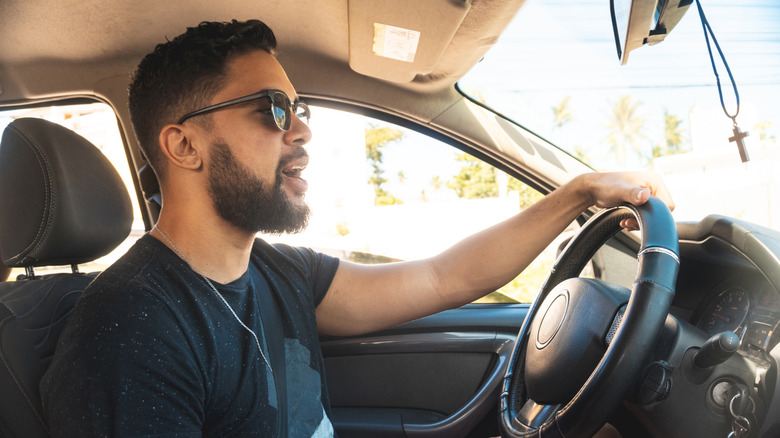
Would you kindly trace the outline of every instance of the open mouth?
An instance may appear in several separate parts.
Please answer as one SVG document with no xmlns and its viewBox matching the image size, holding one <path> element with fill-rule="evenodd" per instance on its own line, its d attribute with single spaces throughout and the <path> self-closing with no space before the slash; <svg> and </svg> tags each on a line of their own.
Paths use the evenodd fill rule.
<svg viewBox="0 0 780 438">
<path fill-rule="evenodd" d="M 308 157 L 302 157 L 295 160 L 295 163 L 291 163 L 284 167 L 281 172 L 286 186 L 296 194 L 302 195 L 308 190 L 308 182 L 300 176 L 305 169 L 308 162 Z"/>
<path fill-rule="evenodd" d="M 294 166 L 283 170 L 282 169 L 282 173 L 286 176 L 290 178 L 293 178 L 300 179 L 301 175 L 301 174 L 305 168 L 305 166 Z"/>
</svg>

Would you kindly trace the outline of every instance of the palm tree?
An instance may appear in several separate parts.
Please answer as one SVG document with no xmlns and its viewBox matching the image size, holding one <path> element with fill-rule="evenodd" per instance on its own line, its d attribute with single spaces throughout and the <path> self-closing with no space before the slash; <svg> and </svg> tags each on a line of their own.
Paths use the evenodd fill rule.
<svg viewBox="0 0 780 438">
<path fill-rule="evenodd" d="M 664 128 L 665 138 L 664 143 L 653 146 L 651 157 L 653 161 L 657 158 L 664 156 L 679 154 L 686 151 L 683 147 L 683 143 L 686 139 L 684 135 L 685 131 L 679 126 L 684 122 L 677 116 L 669 113 L 668 109 L 664 109 Z"/>
<path fill-rule="evenodd" d="M 389 144 L 400 141 L 404 136 L 403 131 L 389 126 L 382 126 L 370 123 L 365 128 L 365 149 L 366 157 L 373 170 L 371 176 L 367 182 L 374 187 L 375 195 L 375 206 L 402 204 L 401 200 L 395 197 L 385 190 L 384 185 L 388 180 L 384 177 L 383 160 L 383 149 Z"/>
<path fill-rule="evenodd" d="M 669 113 L 668 109 L 664 109 L 665 130 L 666 152 L 669 155 L 675 154 L 683 152 L 682 144 L 685 140 L 684 131 L 680 126 L 683 121 L 678 117 Z"/>
<path fill-rule="evenodd" d="M 762 145 L 766 146 L 769 143 L 775 143 L 777 138 L 772 132 L 773 125 L 771 121 L 765 120 L 755 124 L 753 128 L 758 132 L 758 138 Z"/>
<path fill-rule="evenodd" d="M 624 164 L 626 159 L 626 154 L 629 149 L 642 158 L 640 139 L 647 138 L 644 132 L 644 118 L 638 114 L 638 110 L 640 103 L 633 100 L 632 96 L 621 96 L 616 103 L 610 115 L 610 123 L 606 126 L 609 130 L 606 141 L 610 147 L 610 151 L 615 154 L 616 161 L 620 164 Z"/>
<path fill-rule="evenodd" d="M 566 96 L 556 105 L 551 107 L 553 114 L 553 129 L 559 129 L 569 122 L 573 119 L 573 113 L 570 104 L 569 105 L 570 96 Z"/>
</svg>

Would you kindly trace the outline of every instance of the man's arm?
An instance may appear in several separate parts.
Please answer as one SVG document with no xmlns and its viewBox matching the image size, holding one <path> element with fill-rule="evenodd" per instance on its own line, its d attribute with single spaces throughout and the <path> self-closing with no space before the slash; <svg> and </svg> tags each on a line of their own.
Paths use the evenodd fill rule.
<svg viewBox="0 0 780 438">
<path fill-rule="evenodd" d="M 444 310 L 461 306 L 497 289 L 513 279 L 535 259 L 579 214 L 590 206 L 609 207 L 625 202 L 643 204 L 653 193 L 673 208 L 672 198 L 658 175 L 643 173 L 595 173 L 581 175 L 515 216 L 465 239 L 437 256 L 425 260 L 379 265 L 364 265 L 342 262 L 325 297 L 317 309 L 318 330 L 323 334 L 340 335 L 360 334 L 385 328 Z M 636 223 L 624 223 L 623 226 L 632 227 Z"/>
</svg>

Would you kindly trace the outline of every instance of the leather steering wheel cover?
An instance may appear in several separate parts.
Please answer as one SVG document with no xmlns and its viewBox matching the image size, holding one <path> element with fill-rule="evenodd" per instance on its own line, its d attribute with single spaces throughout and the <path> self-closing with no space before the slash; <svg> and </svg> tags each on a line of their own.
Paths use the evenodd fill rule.
<svg viewBox="0 0 780 438">
<path fill-rule="evenodd" d="M 628 204 L 603 210 L 592 217 L 572 240 L 557 261 L 537 298 L 532 305 L 519 333 L 506 374 L 499 407 L 500 425 L 503 437 L 553 437 L 590 436 L 601 427 L 609 414 L 617 408 L 633 387 L 629 383 L 636 380 L 654 345 L 658 334 L 666 318 L 673 296 L 679 264 L 678 238 L 674 221 L 667 207 L 658 199 L 652 197 L 647 203 L 639 207 Z M 565 279 L 577 276 L 584 265 L 600 247 L 620 230 L 620 221 L 633 216 L 639 221 L 642 239 L 639 255 L 639 268 L 621 328 L 594 371 L 573 399 L 538 429 L 519 431 L 512 424 L 524 400 L 523 380 L 524 352 L 528 340 L 530 324 L 543 300 L 556 285 Z"/>
</svg>

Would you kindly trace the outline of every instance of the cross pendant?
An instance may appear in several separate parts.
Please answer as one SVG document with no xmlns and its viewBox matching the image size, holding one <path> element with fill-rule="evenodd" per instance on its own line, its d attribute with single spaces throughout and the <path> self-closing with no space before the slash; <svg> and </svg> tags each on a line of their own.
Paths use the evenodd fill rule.
<svg viewBox="0 0 780 438">
<path fill-rule="evenodd" d="M 737 144 L 741 160 L 744 163 L 749 161 L 748 153 L 743 139 L 749 135 L 749 132 L 741 132 L 737 124 L 734 122 L 733 132 L 735 136 L 729 137 L 729 142 L 736 142 Z"/>
</svg>

